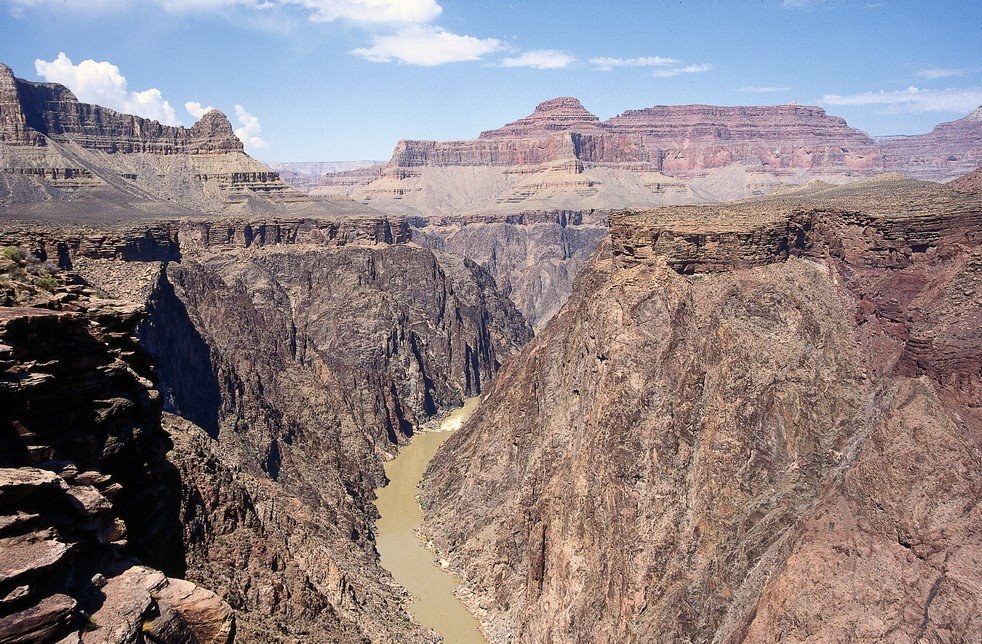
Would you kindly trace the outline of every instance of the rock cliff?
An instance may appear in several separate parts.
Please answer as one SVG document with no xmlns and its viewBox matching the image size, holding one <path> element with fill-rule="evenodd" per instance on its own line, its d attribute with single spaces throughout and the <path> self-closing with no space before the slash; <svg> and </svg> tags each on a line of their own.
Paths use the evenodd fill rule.
<svg viewBox="0 0 982 644">
<path fill-rule="evenodd" d="M 494 642 L 821 641 L 943 640 L 974 641 L 980 631 L 979 528 L 978 450 L 982 447 L 980 310 L 982 201 L 946 188 L 890 176 L 841 188 L 816 185 L 771 199 L 686 209 L 639 212 L 612 219 L 611 238 L 580 277 L 571 299 L 540 335 L 504 367 L 474 417 L 437 453 L 424 484 L 425 530 L 464 581 L 465 596 Z"/>
<path fill-rule="evenodd" d="M 588 260 L 602 239 L 607 236 L 607 212 L 553 211 L 533 212 L 504 216 L 444 217 L 412 218 L 411 238 L 416 244 L 469 258 L 489 271 L 503 295 L 509 297 L 535 329 L 541 328 L 560 308 L 571 292 L 573 280 Z"/>
<path fill-rule="evenodd" d="M 917 178 L 946 181 L 982 164 L 982 123 L 976 114 L 939 126 L 930 134 L 908 137 L 886 137 L 877 141 L 818 107 L 795 105 L 728 107 L 700 105 L 659 106 L 629 111 L 602 122 L 575 99 L 567 97 L 542 102 L 531 115 L 467 141 L 400 141 L 387 165 L 379 171 L 339 173 L 325 176 L 315 194 L 347 196 L 385 211 L 429 215 L 484 211 L 513 212 L 517 209 L 602 209 L 718 201 L 764 194 L 784 183 L 800 184 L 814 178 L 839 184 L 891 170 Z"/>
<path fill-rule="evenodd" d="M 164 575 L 184 576 L 185 562 L 179 519 L 180 481 L 175 468 L 164 457 L 170 441 L 160 427 L 160 395 L 152 388 L 150 367 L 131 334 L 138 317 L 136 310 L 93 299 L 66 287 L 53 302 L 59 306 L 70 301 L 75 312 L 0 306 L 0 551 L 0 638 L 5 642 L 71 641 L 108 643 L 170 641 L 225 643 L 234 638 L 235 624 L 231 607 L 208 589 Z"/>
<path fill-rule="evenodd" d="M 277 172 L 246 155 L 227 117 L 217 109 L 207 112 L 191 128 L 167 126 L 151 120 L 78 101 L 72 91 L 58 84 L 34 83 L 16 78 L 10 68 L 0 63 L 0 206 L 11 215 L 34 218 L 84 220 L 126 219 L 141 216 L 189 216 L 197 213 L 248 212 L 307 214 L 338 214 L 351 204 L 335 204 L 311 198 L 282 181 Z"/>
<path fill-rule="evenodd" d="M 886 137 L 880 138 L 884 169 L 898 171 L 913 177 L 935 181 L 947 180 L 969 172 L 982 166 L 982 105 L 970 114 L 958 120 L 939 124 L 932 132 L 920 135 Z"/>
</svg>

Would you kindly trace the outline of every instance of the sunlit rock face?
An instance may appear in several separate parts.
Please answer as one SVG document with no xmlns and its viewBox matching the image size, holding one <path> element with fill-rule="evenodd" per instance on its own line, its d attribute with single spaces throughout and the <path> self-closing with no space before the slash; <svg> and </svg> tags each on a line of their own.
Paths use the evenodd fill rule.
<svg viewBox="0 0 982 644">
<path fill-rule="evenodd" d="M 838 188 L 815 186 L 779 197 L 715 206 L 658 209 L 613 216 L 610 237 L 583 272 L 569 301 L 538 336 L 505 366 L 476 415 L 438 451 L 426 477 L 424 529 L 464 581 L 467 599 L 495 642 L 832 641 L 915 639 L 929 632 L 969 639 L 980 630 L 979 580 L 974 571 L 980 546 L 975 454 L 982 445 L 981 307 L 980 198 L 894 176 Z"/>
</svg>

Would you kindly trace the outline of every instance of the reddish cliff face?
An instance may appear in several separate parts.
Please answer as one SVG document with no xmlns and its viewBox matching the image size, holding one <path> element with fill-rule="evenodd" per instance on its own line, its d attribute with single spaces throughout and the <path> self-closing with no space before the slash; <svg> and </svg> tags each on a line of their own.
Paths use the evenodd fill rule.
<svg viewBox="0 0 982 644">
<path fill-rule="evenodd" d="M 827 116 L 821 108 L 790 105 L 763 107 L 663 106 L 626 112 L 605 122 L 585 110 L 576 98 L 563 97 L 540 103 L 532 114 L 495 130 L 482 132 L 478 140 L 459 142 L 402 141 L 397 148 L 389 167 L 476 165 L 535 165 L 567 159 L 600 164 L 634 164 L 639 169 L 679 174 L 740 163 L 775 172 L 791 169 L 822 169 L 845 173 L 865 171 L 879 166 L 877 144 L 864 133 L 848 127 L 842 118 Z"/>
<path fill-rule="evenodd" d="M 931 134 L 909 137 L 887 137 L 878 142 L 861 131 L 849 127 L 843 118 L 830 116 L 820 107 L 795 105 L 728 107 L 701 105 L 659 106 L 629 111 L 603 122 L 584 108 L 576 98 L 562 97 L 540 103 L 532 114 L 494 130 L 482 132 L 477 140 L 444 142 L 424 141 L 403 141 L 398 144 L 385 176 L 402 179 L 399 168 L 474 166 L 514 166 L 514 173 L 535 171 L 535 166 L 573 162 L 572 172 L 584 171 L 576 163 L 693 177 L 730 166 L 742 166 L 754 172 L 795 178 L 807 174 L 857 178 L 893 169 L 921 179 L 943 180 L 971 170 L 982 163 L 982 111 L 937 127 Z M 340 185 L 345 176 L 325 178 L 325 185 Z"/>
<path fill-rule="evenodd" d="M 425 485 L 426 527 L 440 552 L 463 577 L 468 599 L 494 642 L 818 641 L 973 640 L 982 629 L 978 556 L 981 546 L 977 451 L 982 448 L 982 333 L 981 201 L 939 186 L 890 177 L 841 188 L 815 188 L 781 198 L 613 217 L 610 247 L 599 250 L 564 309 L 504 368 L 476 415 L 436 454 Z"/>
<path fill-rule="evenodd" d="M 588 112 L 575 97 L 560 97 L 540 103 L 531 115 L 508 124 L 498 129 L 482 132 L 478 138 L 485 139 L 516 138 L 526 138 L 547 135 L 558 132 L 574 131 L 579 132 L 594 132 L 599 133 L 603 131 L 598 117 Z"/>
<path fill-rule="evenodd" d="M 939 124 L 932 132 L 922 135 L 887 137 L 881 139 L 883 162 L 885 169 L 900 171 L 915 177 L 930 180 L 942 180 L 972 171 L 982 165 L 982 105 L 973 112 L 958 120 Z"/>
</svg>

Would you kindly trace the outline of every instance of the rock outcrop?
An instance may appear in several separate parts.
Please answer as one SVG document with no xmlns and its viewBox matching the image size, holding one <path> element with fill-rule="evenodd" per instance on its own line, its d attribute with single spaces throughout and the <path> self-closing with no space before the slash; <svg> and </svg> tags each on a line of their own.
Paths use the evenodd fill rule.
<svg viewBox="0 0 982 644">
<path fill-rule="evenodd" d="M 947 180 L 971 170 L 982 163 L 982 139 L 978 114 L 938 126 L 932 134 L 910 137 L 887 137 L 877 141 L 818 107 L 797 104 L 754 107 L 727 107 L 700 105 L 659 106 L 629 111 L 603 122 L 585 110 L 577 99 L 565 97 L 542 102 L 531 115 L 468 141 L 399 141 L 389 163 L 383 169 L 326 175 L 315 194 L 349 196 L 384 211 L 428 215 L 485 212 L 514 212 L 518 209 L 604 209 L 718 201 L 764 194 L 784 183 L 800 184 L 812 179 L 841 183 L 893 170 L 921 179 Z"/>
<path fill-rule="evenodd" d="M 982 166 L 982 105 L 970 114 L 958 120 L 938 124 L 931 133 L 919 135 L 883 137 L 879 140 L 882 152 L 884 170 L 897 171 L 916 178 L 935 181 L 944 181 L 972 171 Z"/>
<path fill-rule="evenodd" d="M 431 465 L 424 488 L 425 531 L 464 581 L 465 597 L 493 642 L 814 641 L 976 641 L 981 611 L 978 453 L 982 447 L 981 294 L 982 290 L 982 201 L 941 186 L 888 177 L 843 188 L 814 186 L 781 197 L 675 211 L 667 209 L 613 217 L 611 239 L 582 274 L 568 303 L 535 340 L 506 365 L 472 419 L 443 446 Z"/>
<path fill-rule="evenodd" d="M 311 641 L 422 641 L 426 634 L 409 622 L 400 600 L 378 563 L 372 539 L 373 490 L 385 480 L 380 464 L 430 415 L 484 389 L 505 359 L 532 335 L 525 321 L 482 269 L 469 261 L 405 245 L 294 246 L 183 256 L 180 264 L 169 264 L 149 298 L 149 318 L 141 333 L 144 347 L 157 355 L 166 409 L 195 422 L 208 433 L 186 442 L 195 458 L 177 457 L 192 493 L 184 511 L 190 546 L 189 577 L 219 589 L 242 614 L 243 628 Z M 194 461 L 218 463 L 203 470 Z"/>
<path fill-rule="evenodd" d="M 573 281 L 603 238 L 608 235 L 607 218 L 610 213 L 569 211 L 525 212 L 507 216 L 471 217 L 436 217 L 412 219 L 411 238 L 416 244 L 469 258 L 488 270 L 503 295 L 508 296 L 536 330 L 540 328 L 563 306 L 571 291 Z"/>
<path fill-rule="evenodd" d="M 982 167 L 955 179 L 948 183 L 948 187 L 959 192 L 979 194 L 982 193 Z"/>
<path fill-rule="evenodd" d="M 179 513 L 180 482 L 175 469 L 164 457 L 169 442 L 160 425 L 160 397 L 152 387 L 150 369 L 132 335 L 138 316 L 134 309 L 95 300 L 74 298 L 71 311 L 0 307 L 0 549 L 0 641 L 11 642 L 71 641 L 108 643 L 167 641 L 214 643 L 233 641 L 235 626 L 232 608 L 213 593 L 192 583 L 164 575 L 184 575 L 185 561 Z"/>
<path fill-rule="evenodd" d="M 236 212 L 316 215 L 340 214 L 352 205 L 313 199 L 284 182 L 277 172 L 246 155 L 227 117 L 217 109 L 207 112 L 190 128 L 163 125 L 148 119 L 80 102 L 68 88 L 58 84 L 30 82 L 15 78 L 10 68 L 0 63 L 0 205 L 10 216 L 78 221 L 122 220 L 142 216 L 187 216 L 203 213 Z"/>
<path fill-rule="evenodd" d="M 209 111 L 191 128 L 167 126 L 152 120 L 118 112 L 96 105 L 81 103 L 67 87 L 52 83 L 34 83 L 15 78 L 10 68 L 0 63 L 0 121 L 3 125 L 0 135 L 0 141 L 14 145 L 45 145 L 49 141 L 72 142 L 84 148 L 113 153 L 145 152 L 155 154 L 211 154 L 243 151 L 242 144 L 235 135 L 227 117 L 218 110 Z"/>
</svg>

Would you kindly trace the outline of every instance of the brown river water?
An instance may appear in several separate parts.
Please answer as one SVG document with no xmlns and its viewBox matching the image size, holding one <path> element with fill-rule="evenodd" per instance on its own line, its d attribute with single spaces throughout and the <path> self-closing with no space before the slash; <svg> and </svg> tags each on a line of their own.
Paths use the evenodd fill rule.
<svg viewBox="0 0 982 644">
<path fill-rule="evenodd" d="M 402 449 L 397 457 L 383 466 L 390 482 L 386 487 L 377 489 L 377 507 L 381 516 L 376 525 L 376 543 L 382 565 L 413 597 L 408 609 L 416 622 L 441 634 L 447 644 L 488 644 L 479 629 L 479 624 L 453 593 L 459 582 L 454 575 L 444 570 L 434 562 L 434 553 L 426 548 L 415 531 L 421 525 L 422 515 L 418 499 L 420 482 L 427 466 L 439 447 L 476 409 L 479 399 L 475 396 L 441 420 L 437 430 L 420 432 L 414 435 L 410 444 Z"/>
</svg>

